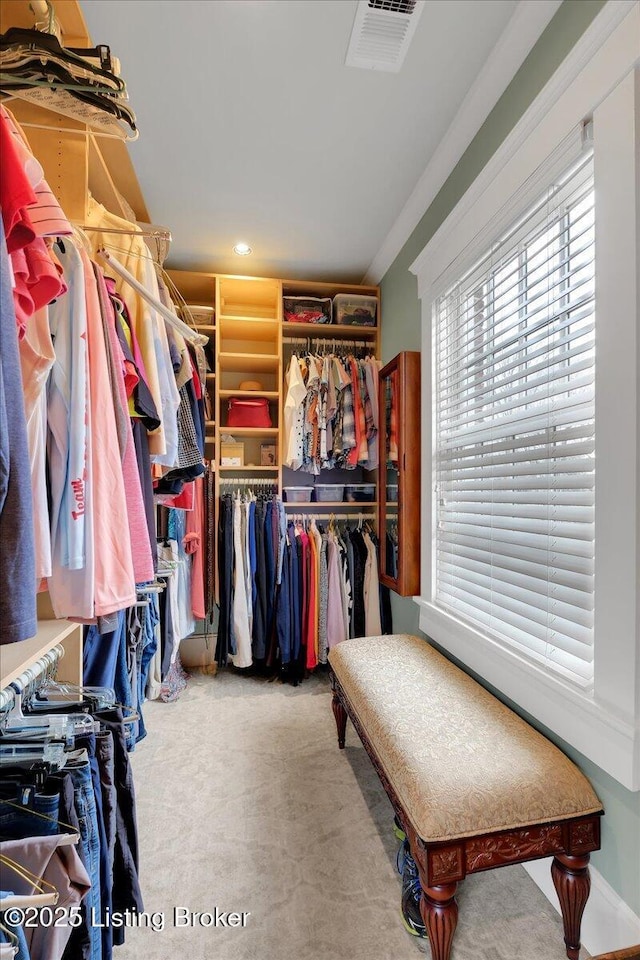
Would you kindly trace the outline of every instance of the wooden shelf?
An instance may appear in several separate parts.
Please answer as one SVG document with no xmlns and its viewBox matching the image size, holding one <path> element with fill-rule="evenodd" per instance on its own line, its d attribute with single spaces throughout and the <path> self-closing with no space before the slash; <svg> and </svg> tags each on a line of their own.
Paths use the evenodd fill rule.
<svg viewBox="0 0 640 960">
<path fill-rule="evenodd" d="M 240 437 L 265 436 L 275 436 L 279 433 L 279 429 L 276 427 L 263 428 L 257 427 L 234 427 L 227 425 L 221 425 L 221 430 L 231 435 Z"/>
<path fill-rule="evenodd" d="M 227 275 L 219 277 L 218 288 L 218 313 L 229 316 L 271 319 L 277 317 L 281 296 L 281 285 L 279 280 L 265 278 L 234 276 Z"/>
<path fill-rule="evenodd" d="M 206 379 L 208 380 L 212 380 L 216 379 L 216 373 L 210 372 L 209 371 L 206 375 Z"/>
<path fill-rule="evenodd" d="M 291 335 L 297 338 L 301 337 L 315 339 L 340 339 L 360 341 L 365 340 L 375 341 L 378 333 L 378 327 L 350 325 L 326 324 L 315 324 L 291 322 L 284 321 L 282 325 L 283 338 Z"/>
<path fill-rule="evenodd" d="M 333 297 L 340 293 L 349 293 L 362 294 L 373 297 L 379 298 L 379 287 L 348 283 L 299 280 L 282 280 L 282 286 L 283 296 L 298 296 Z"/>
<path fill-rule="evenodd" d="M 216 325 L 206 324 L 195 324 L 195 329 L 201 332 L 211 334 L 215 333 L 216 329 Z"/>
<path fill-rule="evenodd" d="M 278 335 L 279 321 L 276 317 L 270 318 L 264 318 L 229 316 L 221 316 L 219 319 L 220 335 L 225 338 L 235 340 L 260 341 L 277 343 Z"/>
<path fill-rule="evenodd" d="M 225 389 L 218 392 L 221 399 L 224 398 L 247 397 L 252 398 L 264 398 L 277 400 L 279 397 L 279 391 L 247 390 L 241 390 Z"/>
<path fill-rule="evenodd" d="M 377 501 L 348 502 L 344 501 L 318 501 L 304 502 L 284 501 L 285 508 L 319 509 L 347 509 L 351 510 L 355 509 L 356 512 L 362 512 L 362 508 L 374 510 L 378 505 Z"/>
<path fill-rule="evenodd" d="M 219 355 L 219 362 L 221 371 L 239 372 L 247 373 L 258 372 L 270 372 L 277 373 L 279 366 L 280 359 L 279 354 L 264 354 L 264 355 L 249 353 L 231 353 L 221 352 Z"/>
<path fill-rule="evenodd" d="M 169 269 L 167 273 L 186 301 L 188 305 L 202 306 L 207 305 L 214 307 L 216 275 L 205 271 L 197 271 Z"/>
<path fill-rule="evenodd" d="M 221 473 L 225 472 L 256 473 L 262 472 L 277 473 L 280 467 L 276 466 L 257 466 L 218 466 L 217 470 Z"/>
<path fill-rule="evenodd" d="M 35 637 L 19 642 L 1 646 L 0 660 L 1 668 L 0 689 L 3 689 L 24 672 L 27 667 L 44 654 L 63 641 L 69 640 L 70 647 L 72 639 L 81 651 L 82 626 L 65 620 L 38 620 L 38 631 Z M 69 662 L 65 666 L 63 658 L 60 662 L 59 676 L 63 676 L 67 679 L 79 679 L 77 665 Z M 66 651 L 66 655 L 73 661 L 73 653 L 71 649 Z"/>
</svg>

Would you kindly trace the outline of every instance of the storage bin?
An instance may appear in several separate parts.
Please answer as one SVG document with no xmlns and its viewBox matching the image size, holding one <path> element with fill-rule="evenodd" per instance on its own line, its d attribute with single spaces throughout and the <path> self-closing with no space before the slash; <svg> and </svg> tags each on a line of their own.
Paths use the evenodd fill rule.
<svg viewBox="0 0 640 960">
<path fill-rule="evenodd" d="M 240 467 L 244 466 L 244 443 L 232 441 L 221 441 L 220 446 L 220 462 L 221 466 L 234 467 Z"/>
<path fill-rule="evenodd" d="M 354 294 L 337 294 L 333 300 L 333 321 L 337 324 L 349 325 L 376 326 L 377 302 L 376 297 Z"/>
<path fill-rule="evenodd" d="M 344 491 L 344 484 L 316 484 L 314 488 L 315 494 L 315 500 L 318 502 L 339 502 L 343 501 Z"/>
<path fill-rule="evenodd" d="M 349 502 L 373 502 L 375 498 L 375 484 L 354 484 L 345 486 L 345 500 Z"/>
<path fill-rule="evenodd" d="M 299 297 L 283 297 L 283 312 L 284 320 L 288 322 L 330 324 L 332 316 L 332 302 L 330 298 Z"/>
<path fill-rule="evenodd" d="M 212 306 L 187 304 L 181 308 L 180 313 L 187 324 L 190 320 L 197 325 L 214 325 L 215 310 Z"/>
<path fill-rule="evenodd" d="M 287 502 L 311 502 L 311 498 L 313 487 L 311 486 L 284 486 L 283 491 Z"/>
<path fill-rule="evenodd" d="M 397 503 L 398 499 L 398 484 L 387 484 L 386 493 L 386 498 L 387 502 L 392 503 Z"/>
</svg>

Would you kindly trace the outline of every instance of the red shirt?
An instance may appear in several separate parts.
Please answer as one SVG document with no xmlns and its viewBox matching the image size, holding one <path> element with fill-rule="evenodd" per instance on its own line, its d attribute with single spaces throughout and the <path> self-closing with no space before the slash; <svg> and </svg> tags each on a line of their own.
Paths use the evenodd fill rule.
<svg viewBox="0 0 640 960">
<path fill-rule="evenodd" d="M 8 253 L 23 247 L 32 242 L 36 235 L 34 228 L 26 208 L 36 204 L 37 198 L 34 190 L 23 168 L 6 115 L 0 110 L 0 202 Z"/>
</svg>

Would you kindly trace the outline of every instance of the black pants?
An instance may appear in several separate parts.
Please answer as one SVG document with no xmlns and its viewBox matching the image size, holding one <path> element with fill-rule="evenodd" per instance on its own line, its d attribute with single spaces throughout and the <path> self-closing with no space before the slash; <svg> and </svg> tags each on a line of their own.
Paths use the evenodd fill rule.
<svg viewBox="0 0 640 960">
<path fill-rule="evenodd" d="M 116 792 L 116 833 L 114 851 L 112 905 L 114 912 L 123 912 L 127 910 L 140 911 L 144 910 L 138 875 L 139 863 L 135 792 L 130 762 L 126 747 L 126 732 L 121 710 L 117 708 L 97 712 L 95 716 L 113 736 L 114 766 L 114 776 Z M 124 928 L 113 928 L 113 941 L 116 946 L 124 942 Z"/>
<path fill-rule="evenodd" d="M 254 660 L 264 660 L 266 656 L 267 624 L 267 575 L 265 545 L 265 502 L 259 499 L 255 506 L 255 536 L 256 558 L 255 585 L 255 600 L 253 612 L 252 651 Z"/>
<path fill-rule="evenodd" d="M 233 580 L 234 553 L 233 548 L 233 503 L 230 495 L 226 495 L 221 498 L 218 534 L 218 562 L 220 611 L 216 652 L 216 660 L 219 665 L 226 665 L 232 644 L 231 636 L 232 626 Z"/>
</svg>

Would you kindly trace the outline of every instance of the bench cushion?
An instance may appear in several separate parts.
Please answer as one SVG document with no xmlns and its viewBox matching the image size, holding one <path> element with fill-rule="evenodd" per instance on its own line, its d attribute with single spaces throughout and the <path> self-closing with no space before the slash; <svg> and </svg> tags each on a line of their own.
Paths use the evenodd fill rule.
<svg viewBox="0 0 640 960">
<path fill-rule="evenodd" d="M 403 808 L 421 839 L 431 842 L 454 839 L 601 812 L 602 807 L 588 780 L 558 748 L 422 639 L 406 635 L 349 639 L 331 649 L 329 662 Z"/>
</svg>

